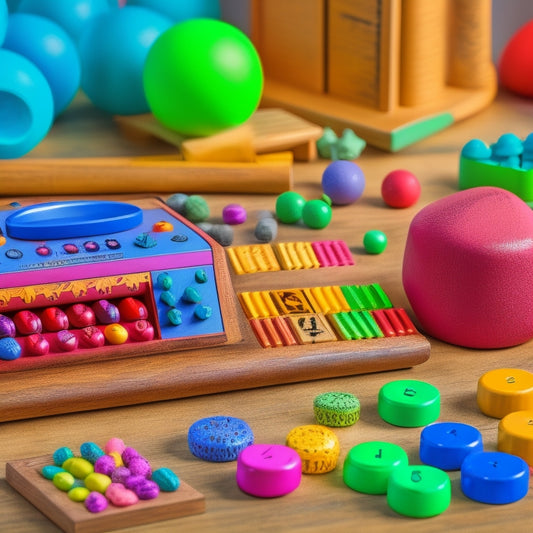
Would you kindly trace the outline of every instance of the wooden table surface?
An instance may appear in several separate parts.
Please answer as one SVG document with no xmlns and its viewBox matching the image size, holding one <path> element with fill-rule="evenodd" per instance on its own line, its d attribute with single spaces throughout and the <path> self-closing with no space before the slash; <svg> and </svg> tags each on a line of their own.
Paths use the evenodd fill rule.
<svg viewBox="0 0 533 533">
<path fill-rule="evenodd" d="M 420 428 L 401 428 L 388 425 L 377 414 L 377 394 L 382 385 L 396 379 L 416 379 L 430 382 L 440 390 L 442 399 L 440 420 L 469 423 L 481 430 L 486 450 L 496 450 L 497 420 L 481 415 L 476 403 L 477 378 L 489 370 L 505 367 L 533 370 L 531 342 L 510 349 L 481 351 L 465 349 L 431 339 L 430 361 L 411 369 L 261 388 L 120 408 L 2 423 L 0 429 L 0 532 L 58 532 L 58 528 L 18 494 L 5 481 L 5 462 L 47 454 L 63 445 L 75 447 L 86 441 L 104 442 L 115 435 L 139 449 L 156 464 L 170 467 L 184 480 L 206 496 L 206 513 L 131 529 L 127 531 L 352 531 L 360 527 L 368 531 L 447 531 L 451 530 L 524 531 L 530 527 L 533 494 L 511 505 L 492 506 L 471 501 L 461 493 L 459 472 L 451 472 L 452 500 L 449 510 L 434 518 L 419 520 L 399 516 L 388 507 L 385 497 L 360 494 L 344 486 L 341 466 L 348 451 L 357 443 L 378 439 L 398 444 L 406 449 L 411 463 L 417 463 Z M 366 176 L 367 184 L 363 198 L 353 205 L 334 209 L 332 223 L 324 230 L 310 230 L 301 226 L 280 226 L 279 241 L 339 238 L 346 240 L 355 257 L 357 279 L 372 279 L 381 284 L 395 305 L 410 309 L 401 284 L 401 268 L 404 246 L 410 220 L 420 208 L 457 190 L 458 156 L 461 146 L 473 137 L 492 142 L 505 132 L 514 132 L 524 139 L 533 124 L 533 102 L 501 94 L 489 109 L 397 154 L 388 154 L 368 147 L 358 161 Z M 257 499 L 240 492 L 235 481 L 236 463 L 206 463 L 192 456 L 187 447 L 187 430 L 196 419 L 217 414 L 239 417 L 250 423 L 257 443 L 284 443 L 287 433 L 295 426 L 314 423 L 312 404 L 315 395 L 332 390 L 353 392 L 361 401 L 361 420 L 354 426 L 336 430 L 342 448 L 338 467 L 326 475 L 305 475 L 298 490 L 280 499 Z M 113 121 L 81 98 L 57 121 L 51 133 L 28 157 L 66 156 L 133 155 L 172 151 L 165 144 L 141 145 L 121 137 Z M 400 168 L 411 170 L 422 183 L 422 195 L 417 205 L 401 211 L 385 207 L 380 195 L 380 184 L 387 172 Z M 236 229 L 235 244 L 253 243 L 254 213 L 260 209 L 274 209 L 275 197 L 264 195 L 206 196 L 214 214 L 220 214 L 223 206 L 231 202 L 243 203 L 250 215 L 247 223 Z M 320 178 L 327 161 L 295 164 L 295 189 L 308 198 L 320 195 Z M 366 255 L 362 246 L 362 236 L 368 229 L 382 229 L 390 239 L 387 250 L 379 256 Z"/>
</svg>

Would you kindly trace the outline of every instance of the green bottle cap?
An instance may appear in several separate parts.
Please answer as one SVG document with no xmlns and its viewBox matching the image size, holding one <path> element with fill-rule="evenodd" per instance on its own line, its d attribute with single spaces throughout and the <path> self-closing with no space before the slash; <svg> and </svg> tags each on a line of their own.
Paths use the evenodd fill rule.
<svg viewBox="0 0 533 533">
<path fill-rule="evenodd" d="M 387 493 L 387 501 L 390 507 L 399 514 L 415 518 L 424 518 L 438 515 L 447 509 L 451 500 L 451 482 L 447 473 L 434 467 L 426 465 L 403 466 L 393 470 L 389 478 Z"/>
<path fill-rule="evenodd" d="M 399 380 L 388 383 L 381 388 L 378 399 L 378 411 L 383 420 L 394 425 L 404 427 L 419 427 L 427 425 L 438 419 L 440 412 L 440 394 L 437 388 L 428 383 L 415 380 Z"/>
<path fill-rule="evenodd" d="M 351 449 L 345 459 L 343 469 L 343 478 L 346 485 L 356 491 L 369 494 L 386 494 L 390 474 L 396 468 L 408 465 L 408 456 L 402 448 L 394 444 L 380 441 L 370 441 L 358 444 Z"/>
</svg>

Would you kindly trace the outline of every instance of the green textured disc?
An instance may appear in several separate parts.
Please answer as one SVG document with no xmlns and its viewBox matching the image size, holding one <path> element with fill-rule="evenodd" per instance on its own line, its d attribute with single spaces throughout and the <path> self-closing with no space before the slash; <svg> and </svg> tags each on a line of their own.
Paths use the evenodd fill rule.
<svg viewBox="0 0 533 533">
<path fill-rule="evenodd" d="M 359 419 L 360 415 L 360 403 L 357 397 L 350 393 L 338 392 L 328 392 L 318 395 L 314 400 L 314 412 L 317 422 L 320 424 L 332 427 L 342 427 L 354 425 Z"/>
</svg>

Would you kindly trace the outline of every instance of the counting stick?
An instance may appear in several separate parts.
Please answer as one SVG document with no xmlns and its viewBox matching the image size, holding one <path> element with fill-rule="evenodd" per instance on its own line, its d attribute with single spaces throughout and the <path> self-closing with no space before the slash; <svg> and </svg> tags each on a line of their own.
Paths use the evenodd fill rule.
<svg viewBox="0 0 533 533">
<path fill-rule="evenodd" d="M 5 160 L 2 164 L 2 194 L 6 196 L 29 195 L 116 193 L 172 193 L 176 192 L 277 194 L 292 189 L 292 155 L 289 151 L 270 154 L 258 155 L 254 163 L 238 162 L 198 162 L 180 161 L 174 156 L 77 158 L 22 158 L 14 160 Z"/>
</svg>

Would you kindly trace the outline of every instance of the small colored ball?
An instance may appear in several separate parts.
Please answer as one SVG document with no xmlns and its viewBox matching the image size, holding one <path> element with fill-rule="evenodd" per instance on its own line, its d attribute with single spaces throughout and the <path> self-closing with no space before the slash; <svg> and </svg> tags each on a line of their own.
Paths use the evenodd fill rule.
<svg viewBox="0 0 533 533">
<path fill-rule="evenodd" d="M 235 225 L 244 223 L 247 218 L 247 214 L 245 209 L 241 205 L 237 204 L 228 204 L 223 208 L 222 217 L 225 224 Z"/>
<path fill-rule="evenodd" d="M 35 0 L 21 0 L 16 10 L 18 12 L 30 13 L 44 17 L 54 21 L 62 27 L 70 36 L 76 42 L 89 21 L 96 16 L 109 10 L 109 5 L 108 0 L 55 0 L 51 1 Z"/>
<path fill-rule="evenodd" d="M 313 229 L 323 229 L 331 222 L 332 214 L 331 204 L 323 199 L 314 199 L 307 202 L 304 206 L 302 212 L 302 219 L 305 225 Z"/>
<path fill-rule="evenodd" d="M 121 115 L 127 115 L 144 113 L 149 111 L 143 85 L 143 69 L 148 52 L 156 39 L 166 30 L 172 26 L 171 20 L 153 11 L 139 7 L 125 7 L 103 13 L 89 21 L 79 41 L 79 50 L 82 68 L 81 87 L 93 104 L 97 107 L 109 113 Z M 168 63 L 166 67 L 169 73 Z"/>
<path fill-rule="evenodd" d="M 386 235 L 382 231 L 376 230 L 371 230 L 366 232 L 363 239 L 363 244 L 365 249 L 367 253 L 372 254 L 380 254 L 386 249 L 387 243 L 387 239 Z"/>
<path fill-rule="evenodd" d="M 220 0 L 175 0 L 171 1 L 167 0 L 127 0 L 128 5 L 134 5 L 152 9 L 168 17 L 176 23 L 195 18 L 214 18 L 219 19 L 221 16 Z"/>
<path fill-rule="evenodd" d="M 276 215 L 279 221 L 283 223 L 290 224 L 297 222 L 301 219 L 303 208 L 306 203 L 305 197 L 294 191 L 286 191 L 278 195 L 275 206 Z"/>
<path fill-rule="evenodd" d="M 386 175 L 382 183 L 381 191 L 382 197 L 386 204 L 395 208 L 405 208 L 414 205 L 419 199 L 421 191 L 421 187 L 417 178 L 411 172 L 404 170 L 395 170 Z"/>
<path fill-rule="evenodd" d="M 24 13 L 13 13 L 10 17 L 3 47 L 20 54 L 34 63 L 43 73 L 51 88 L 54 102 L 54 114 L 56 118 L 71 102 L 80 87 L 81 70 L 80 61 L 76 46 L 66 31 L 53 21 L 40 16 Z"/>
<path fill-rule="evenodd" d="M 144 69 L 144 87 L 148 104 L 156 119 L 169 128 L 189 136 L 206 136 L 243 123 L 253 114 L 259 104 L 263 87 L 263 73 L 258 53 L 247 36 L 236 27 L 216 19 L 193 19 L 177 24 L 158 38 L 148 53 Z"/>
<path fill-rule="evenodd" d="M 125 327 L 118 323 L 114 323 L 106 326 L 104 332 L 105 337 L 110 344 L 117 345 L 123 344 L 127 341 L 129 336 L 128 331 Z"/>
<path fill-rule="evenodd" d="M 329 164 L 324 171 L 322 177 L 322 188 L 325 194 L 329 196 L 334 205 L 347 205 L 352 203 L 359 199 L 363 193 L 366 184 L 364 175 L 362 170 L 356 163 L 346 160 L 338 160 Z"/>
<path fill-rule="evenodd" d="M 0 108 L 2 116 L 0 122 L 0 159 L 17 158 L 31 151 L 47 134 L 52 124 L 54 113 L 54 103 L 52 91 L 48 82 L 40 70 L 30 61 L 21 55 L 6 49 L 0 49 Z"/>
</svg>

